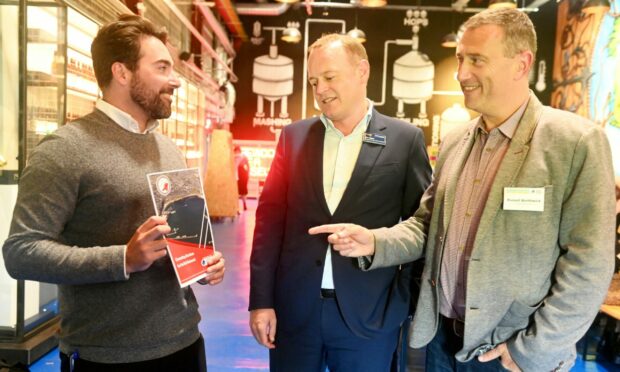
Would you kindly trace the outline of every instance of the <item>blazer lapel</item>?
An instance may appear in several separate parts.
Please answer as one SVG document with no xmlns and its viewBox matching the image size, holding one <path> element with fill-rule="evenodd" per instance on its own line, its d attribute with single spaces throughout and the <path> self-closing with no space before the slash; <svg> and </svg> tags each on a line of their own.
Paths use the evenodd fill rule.
<svg viewBox="0 0 620 372">
<path fill-rule="evenodd" d="M 458 147 L 457 152 L 452 159 L 446 160 L 451 163 L 444 166 L 448 166 L 447 172 L 442 175 L 444 185 L 438 184 L 438 194 L 444 192 L 443 205 L 443 223 L 444 229 L 447 229 L 451 215 L 453 207 L 458 180 L 469 155 L 475 139 L 475 129 L 479 119 L 473 121 Z"/>
<path fill-rule="evenodd" d="M 327 215 L 331 215 L 325 197 L 323 186 L 323 150 L 324 144 L 325 128 L 321 121 L 317 119 L 310 129 L 308 135 L 307 141 L 303 155 L 305 159 L 305 164 L 310 183 L 315 194 L 315 198 L 320 206 Z"/>
<path fill-rule="evenodd" d="M 503 201 L 504 188 L 513 185 L 516 177 L 529 151 L 529 143 L 542 113 L 543 106 L 533 94 L 531 94 L 529 103 L 520 121 L 506 153 L 497 172 L 484 209 L 476 235 L 476 242 L 481 240 L 491 226 L 495 216 L 502 205 Z"/>
<path fill-rule="evenodd" d="M 342 198 L 335 211 L 333 216 L 343 217 L 344 210 L 354 204 L 358 192 L 375 165 L 377 159 L 385 147 L 389 145 L 390 138 L 385 137 L 387 142 L 385 146 L 371 143 L 363 142 L 353 171 Z M 366 131 L 368 133 L 381 133 L 386 129 L 386 125 L 380 120 L 378 112 L 373 109 L 373 113 Z"/>
</svg>

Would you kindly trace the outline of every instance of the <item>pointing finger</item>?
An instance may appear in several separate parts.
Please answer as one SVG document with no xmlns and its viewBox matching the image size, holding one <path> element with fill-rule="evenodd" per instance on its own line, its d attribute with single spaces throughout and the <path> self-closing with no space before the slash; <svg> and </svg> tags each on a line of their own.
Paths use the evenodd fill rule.
<svg viewBox="0 0 620 372">
<path fill-rule="evenodd" d="M 327 225 L 323 225 L 310 228 L 308 231 L 310 235 L 322 234 L 323 233 L 328 233 L 332 234 L 340 231 L 347 225 L 343 224 L 325 224 Z"/>
</svg>

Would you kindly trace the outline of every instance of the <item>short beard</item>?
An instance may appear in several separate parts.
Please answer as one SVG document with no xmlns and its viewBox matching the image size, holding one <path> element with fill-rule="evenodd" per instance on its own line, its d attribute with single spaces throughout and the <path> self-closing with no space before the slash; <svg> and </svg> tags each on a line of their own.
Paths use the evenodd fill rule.
<svg viewBox="0 0 620 372">
<path fill-rule="evenodd" d="M 172 95 L 174 93 L 174 89 L 167 89 L 163 88 L 157 92 L 146 87 L 137 73 L 134 73 L 130 88 L 130 95 L 133 101 L 139 105 L 143 109 L 150 119 L 164 119 L 170 117 L 171 113 L 171 104 L 169 104 L 160 97 L 161 94 L 166 93 Z"/>
</svg>

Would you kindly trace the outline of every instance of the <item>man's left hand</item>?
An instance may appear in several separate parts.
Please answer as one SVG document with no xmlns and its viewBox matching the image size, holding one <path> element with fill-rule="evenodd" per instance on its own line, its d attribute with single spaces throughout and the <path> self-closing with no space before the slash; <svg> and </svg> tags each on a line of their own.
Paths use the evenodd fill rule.
<svg viewBox="0 0 620 372">
<path fill-rule="evenodd" d="M 209 258 L 208 267 L 206 271 L 207 273 L 206 277 L 198 281 L 199 284 L 204 284 L 215 285 L 221 283 L 224 277 L 225 269 L 225 261 L 222 255 L 219 251 L 215 251 L 213 255 Z"/>
<path fill-rule="evenodd" d="M 512 372 L 521 372 L 521 371 L 517 364 L 513 360 L 511 356 L 505 343 L 501 343 L 491 350 L 480 356 L 479 356 L 478 360 L 481 362 L 488 362 L 495 359 L 499 357 L 501 362 L 502 367 Z"/>
</svg>

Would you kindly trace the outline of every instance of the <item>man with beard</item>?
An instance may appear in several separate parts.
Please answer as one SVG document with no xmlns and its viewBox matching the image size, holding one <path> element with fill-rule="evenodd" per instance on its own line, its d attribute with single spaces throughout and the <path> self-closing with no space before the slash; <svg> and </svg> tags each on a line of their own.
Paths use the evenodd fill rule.
<svg viewBox="0 0 620 372">
<path fill-rule="evenodd" d="M 62 127 L 42 140 L 30 156 L 19 183 L 19 192 L 9 236 L 2 250 L 8 273 L 16 279 L 33 280 L 58 284 L 61 320 L 60 345 L 62 370 L 133 371 L 137 370 L 206 371 L 206 365 L 203 340 L 197 325 L 200 319 L 197 303 L 191 288 L 180 288 L 166 251 L 166 242 L 162 236 L 172 231 L 163 217 L 151 216 L 153 208 L 145 174 L 187 167 L 184 158 L 171 140 L 156 132 L 157 120 L 171 115 L 171 97 L 180 84 L 173 71 L 173 61 L 165 44 L 167 35 L 146 20 L 134 15 L 127 15 L 101 28 L 91 47 L 95 74 L 103 96 L 92 113 Z M 217 285 L 224 277 L 224 260 L 216 252 L 204 281 Z"/>
</svg>

